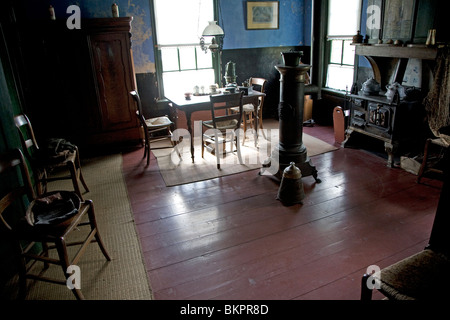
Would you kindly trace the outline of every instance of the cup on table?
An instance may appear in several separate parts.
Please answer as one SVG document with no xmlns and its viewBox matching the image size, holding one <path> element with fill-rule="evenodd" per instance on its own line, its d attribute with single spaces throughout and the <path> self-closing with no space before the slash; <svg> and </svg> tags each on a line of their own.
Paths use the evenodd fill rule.
<svg viewBox="0 0 450 320">
<path fill-rule="evenodd" d="M 210 94 L 211 93 L 213 94 L 217 92 L 217 85 L 211 85 L 209 86 L 210 90 Z"/>
</svg>

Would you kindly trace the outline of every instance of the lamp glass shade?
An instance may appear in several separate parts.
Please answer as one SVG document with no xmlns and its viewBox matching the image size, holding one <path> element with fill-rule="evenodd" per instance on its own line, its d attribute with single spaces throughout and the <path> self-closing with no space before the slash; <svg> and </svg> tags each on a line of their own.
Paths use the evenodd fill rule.
<svg viewBox="0 0 450 320">
<path fill-rule="evenodd" d="M 221 27 L 217 25 L 217 21 L 209 21 L 209 25 L 205 28 L 202 34 L 204 36 L 219 36 L 224 35 L 224 32 Z"/>
</svg>

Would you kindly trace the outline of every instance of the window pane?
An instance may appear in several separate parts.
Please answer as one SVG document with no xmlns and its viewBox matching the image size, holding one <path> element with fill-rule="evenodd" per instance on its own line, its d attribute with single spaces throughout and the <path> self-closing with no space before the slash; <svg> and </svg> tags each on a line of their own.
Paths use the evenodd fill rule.
<svg viewBox="0 0 450 320">
<path fill-rule="evenodd" d="M 161 50 L 161 54 L 162 62 L 163 72 L 179 70 L 178 57 L 178 53 L 177 48 L 162 48 Z"/>
<path fill-rule="evenodd" d="M 180 58 L 180 69 L 183 70 L 191 69 L 196 69 L 195 47 L 181 47 L 179 48 Z"/>
<path fill-rule="evenodd" d="M 328 35 L 353 35 L 357 33 L 359 22 L 359 18 L 358 18 L 361 14 L 360 10 L 360 6 L 361 0 L 329 0 L 328 17 Z"/>
<path fill-rule="evenodd" d="M 165 95 L 176 94 L 182 94 L 186 92 L 192 92 L 195 85 L 207 87 L 214 82 L 214 72 L 211 53 L 204 54 L 199 47 L 200 38 L 203 31 L 210 21 L 214 21 L 214 0 L 153 0 L 154 8 L 154 16 L 156 27 L 156 38 L 161 54 L 162 70 L 157 70 L 162 73 L 162 81 L 161 86 Z M 200 71 L 194 69 L 204 69 Z"/>
<path fill-rule="evenodd" d="M 213 0 L 154 0 L 154 5 L 157 29 L 157 40 L 159 45 L 176 44 L 189 44 L 198 43 L 204 28 L 208 25 L 208 21 L 214 20 L 213 15 Z"/>
<path fill-rule="evenodd" d="M 349 43 L 353 42 L 349 40 L 344 42 L 344 49 L 343 60 L 343 64 L 354 65 L 355 50 L 355 46 L 353 46 Z"/>
<path fill-rule="evenodd" d="M 346 66 L 332 65 L 328 65 L 327 82 L 326 87 L 339 90 L 346 90 L 346 89 L 350 90 L 353 82 L 353 67 Z"/>
<path fill-rule="evenodd" d="M 208 68 L 212 68 L 212 55 L 210 51 L 208 49 L 207 53 L 203 52 L 198 46 L 197 51 L 197 64 L 199 69 Z"/>
<path fill-rule="evenodd" d="M 330 63 L 334 63 L 341 64 L 342 50 L 342 40 L 331 40 L 331 48 L 330 59 Z"/>
<path fill-rule="evenodd" d="M 205 88 L 205 92 L 208 92 L 210 85 L 215 83 L 214 78 L 214 69 L 205 69 L 207 70 L 190 71 L 172 72 L 164 73 L 163 76 L 164 87 L 165 95 L 167 96 L 171 95 L 172 96 L 176 95 L 181 96 L 186 92 L 193 92 L 193 88 L 197 85 Z"/>
</svg>

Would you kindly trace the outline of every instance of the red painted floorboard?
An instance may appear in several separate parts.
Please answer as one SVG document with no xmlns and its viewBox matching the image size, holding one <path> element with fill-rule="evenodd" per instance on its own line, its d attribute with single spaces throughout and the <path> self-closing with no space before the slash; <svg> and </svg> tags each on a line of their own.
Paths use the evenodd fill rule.
<svg viewBox="0 0 450 320">
<path fill-rule="evenodd" d="M 152 156 L 150 166 L 146 168 L 142 149 L 123 154 L 123 169 L 151 286 L 156 299 L 232 299 L 243 300 L 260 299 L 307 300 L 359 300 L 361 276 L 370 265 L 386 266 L 422 249 L 427 243 L 437 204 L 441 184 L 435 181 L 417 185 L 415 176 L 399 168 L 387 168 L 385 159 L 364 150 L 341 148 L 336 151 L 315 156 L 311 158 L 319 172 L 320 184 L 316 183 L 312 177 L 303 177 L 305 196 L 303 204 L 284 206 L 276 199 L 279 183 L 271 177 L 259 176 L 257 170 L 211 180 L 173 187 L 166 187 L 158 170 L 156 159 Z M 333 128 L 316 126 L 304 128 L 304 131 L 334 145 Z M 381 299 L 382 295 L 374 294 L 374 299 Z"/>
</svg>

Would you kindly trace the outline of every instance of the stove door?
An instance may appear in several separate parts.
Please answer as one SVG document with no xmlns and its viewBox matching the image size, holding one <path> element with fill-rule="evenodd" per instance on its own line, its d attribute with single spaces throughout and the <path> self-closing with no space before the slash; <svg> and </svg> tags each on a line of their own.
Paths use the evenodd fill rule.
<svg viewBox="0 0 450 320">
<path fill-rule="evenodd" d="M 385 129 L 389 129 L 390 127 L 391 111 L 389 107 L 381 104 L 375 103 L 369 103 L 368 109 L 369 113 L 369 116 L 368 123 Z"/>
</svg>

